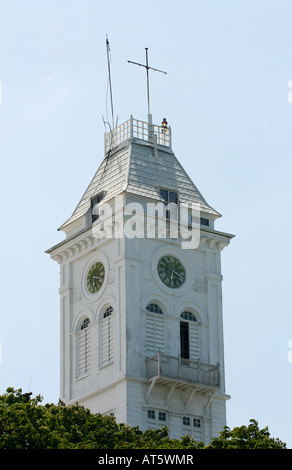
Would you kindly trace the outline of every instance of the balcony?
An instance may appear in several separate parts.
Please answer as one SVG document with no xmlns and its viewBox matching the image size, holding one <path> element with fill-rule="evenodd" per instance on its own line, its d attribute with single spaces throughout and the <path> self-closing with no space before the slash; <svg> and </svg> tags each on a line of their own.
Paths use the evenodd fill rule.
<svg viewBox="0 0 292 470">
<path fill-rule="evenodd" d="M 211 397 L 220 387 L 220 375 L 219 364 L 213 365 L 203 363 L 198 360 L 188 360 L 182 359 L 179 355 L 178 357 L 166 355 L 160 352 L 156 355 L 146 359 L 146 376 L 150 383 L 146 399 L 148 399 L 155 384 L 161 384 L 167 386 L 170 394 L 176 387 L 191 393 L 190 399 L 194 392 L 205 394 Z"/>
<path fill-rule="evenodd" d="M 155 145 L 160 145 L 171 149 L 171 128 L 152 124 L 152 119 L 150 114 L 148 122 L 137 120 L 131 116 L 129 120 L 125 122 L 111 131 L 105 134 L 105 156 L 110 151 L 119 146 L 120 144 L 129 139 L 131 140 L 136 139 L 149 142 Z"/>
</svg>

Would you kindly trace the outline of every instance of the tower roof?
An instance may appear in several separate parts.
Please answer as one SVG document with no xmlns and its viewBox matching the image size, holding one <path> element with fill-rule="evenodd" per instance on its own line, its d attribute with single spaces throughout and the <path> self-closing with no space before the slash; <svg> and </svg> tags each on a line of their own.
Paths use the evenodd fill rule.
<svg viewBox="0 0 292 470">
<path fill-rule="evenodd" d="M 150 118 L 148 123 L 136 120 L 131 117 L 127 122 L 105 135 L 105 157 L 71 216 L 58 230 L 63 230 L 70 224 L 86 214 L 91 206 L 91 199 L 100 193 L 104 193 L 103 203 L 124 192 L 158 201 L 161 199 L 158 188 L 163 188 L 178 191 L 180 203 L 194 203 L 199 204 L 201 212 L 209 214 L 216 218 L 221 215 L 209 205 L 177 159 L 171 148 L 171 129 L 153 125 Z"/>
</svg>

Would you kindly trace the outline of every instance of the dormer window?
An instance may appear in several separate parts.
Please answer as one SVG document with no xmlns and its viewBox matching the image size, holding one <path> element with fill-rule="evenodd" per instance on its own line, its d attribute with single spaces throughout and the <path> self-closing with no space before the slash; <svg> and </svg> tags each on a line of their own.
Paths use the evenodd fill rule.
<svg viewBox="0 0 292 470">
<path fill-rule="evenodd" d="M 172 203 L 177 204 L 178 200 L 178 195 L 176 191 L 168 190 L 169 189 L 160 188 L 159 192 L 164 202 L 164 205 L 167 206 L 167 205 Z M 168 208 L 166 211 L 166 219 L 170 219 L 170 211 Z"/>
<path fill-rule="evenodd" d="M 91 199 L 91 207 L 92 223 L 96 221 L 99 217 L 98 209 L 98 205 L 104 197 L 104 193 L 100 193 Z"/>
<path fill-rule="evenodd" d="M 173 203 L 177 204 L 178 199 L 177 196 L 177 192 L 170 190 L 161 188 L 160 191 L 160 195 L 165 203 L 165 205 L 169 203 Z"/>
</svg>

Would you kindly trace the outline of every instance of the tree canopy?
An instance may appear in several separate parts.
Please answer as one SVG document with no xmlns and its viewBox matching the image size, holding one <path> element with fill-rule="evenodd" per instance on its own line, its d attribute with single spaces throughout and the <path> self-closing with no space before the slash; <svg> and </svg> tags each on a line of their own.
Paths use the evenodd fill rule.
<svg viewBox="0 0 292 470">
<path fill-rule="evenodd" d="M 30 393 L 22 393 L 22 389 L 8 388 L 5 394 L 0 396 L 0 449 L 204 449 L 251 449 L 262 448 L 285 449 L 287 445 L 278 439 L 271 438 L 268 428 L 260 429 L 256 420 L 250 420 L 249 426 L 243 426 L 232 429 L 225 427 L 218 438 L 213 438 L 210 444 L 206 446 L 201 442 L 196 442 L 191 436 L 185 436 L 180 439 L 170 439 L 167 427 L 159 429 L 142 431 L 138 428 L 116 422 L 115 417 L 92 413 L 81 405 L 66 406 L 61 400 L 57 405 L 49 404 L 41 405 L 42 399 L 41 394 L 33 398 Z"/>
</svg>

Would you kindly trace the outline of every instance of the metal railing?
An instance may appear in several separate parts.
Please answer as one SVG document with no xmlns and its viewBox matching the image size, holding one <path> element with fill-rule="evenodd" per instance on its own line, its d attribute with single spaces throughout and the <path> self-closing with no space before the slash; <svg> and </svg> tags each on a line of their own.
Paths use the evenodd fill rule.
<svg viewBox="0 0 292 470">
<path fill-rule="evenodd" d="M 161 145 L 166 147 L 171 148 L 171 127 L 164 128 L 166 127 L 156 125 L 151 123 L 151 119 L 149 122 L 140 121 L 135 119 L 131 116 L 129 120 L 125 122 L 111 131 L 105 134 L 105 154 L 119 145 L 123 142 L 128 139 L 137 139 L 154 143 L 154 144 Z"/>
<path fill-rule="evenodd" d="M 200 362 L 200 360 L 189 360 L 183 359 L 179 356 L 176 357 L 163 354 L 159 351 L 155 356 L 146 359 L 146 370 L 147 378 L 152 378 L 157 376 L 162 377 L 186 381 L 198 384 L 202 384 L 216 387 L 220 387 L 220 372 L 219 363 L 212 365 Z"/>
</svg>

